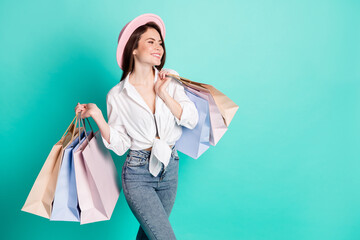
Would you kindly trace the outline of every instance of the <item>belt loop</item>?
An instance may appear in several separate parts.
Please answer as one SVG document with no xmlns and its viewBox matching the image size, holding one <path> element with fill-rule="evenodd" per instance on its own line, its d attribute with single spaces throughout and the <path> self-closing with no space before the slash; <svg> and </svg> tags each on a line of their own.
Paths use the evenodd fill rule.
<svg viewBox="0 0 360 240">
<path fill-rule="evenodd" d="M 163 165 L 163 169 L 161 173 L 160 180 L 160 181 L 164 178 L 166 170 L 164 164 L 161 165 Z"/>
</svg>

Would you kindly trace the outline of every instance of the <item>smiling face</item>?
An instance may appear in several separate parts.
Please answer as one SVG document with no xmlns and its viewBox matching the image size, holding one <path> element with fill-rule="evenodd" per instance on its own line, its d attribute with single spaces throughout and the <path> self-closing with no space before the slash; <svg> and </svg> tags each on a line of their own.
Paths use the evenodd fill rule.
<svg viewBox="0 0 360 240">
<path fill-rule="evenodd" d="M 156 66 L 161 64 L 161 58 L 163 57 L 164 51 L 163 45 L 159 34 L 158 31 L 153 28 L 148 28 L 141 36 L 138 43 L 138 47 L 137 48 L 133 50 L 135 61 L 141 62 L 143 64 L 149 64 L 152 66 Z"/>
<path fill-rule="evenodd" d="M 136 64 L 138 67 L 139 65 L 155 67 L 160 71 L 165 64 L 167 54 L 165 44 L 163 41 L 161 44 L 162 37 L 161 30 L 157 24 L 153 22 L 149 22 L 139 27 L 133 32 L 125 46 L 124 51 L 122 58 L 122 65 L 123 73 L 120 81 L 124 80 L 128 74 L 134 70 Z"/>
</svg>

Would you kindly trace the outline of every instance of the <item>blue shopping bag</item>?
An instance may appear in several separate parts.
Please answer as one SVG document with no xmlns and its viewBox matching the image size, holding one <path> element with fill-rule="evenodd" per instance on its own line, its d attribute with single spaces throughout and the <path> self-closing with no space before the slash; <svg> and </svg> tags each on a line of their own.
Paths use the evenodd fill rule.
<svg viewBox="0 0 360 240">
<path fill-rule="evenodd" d="M 193 129 L 189 129 L 185 127 L 182 127 L 182 134 L 180 139 L 175 143 L 177 150 L 195 159 L 196 159 L 201 155 L 208 149 L 210 145 L 209 141 L 210 135 L 210 120 L 209 103 L 204 99 L 194 93 L 190 92 L 185 87 L 185 92 L 189 98 L 195 105 L 198 111 L 199 118 L 198 123 Z"/>
<path fill-rule="evenodd" d="M 79 139 L 77 136 L 72 142 L 64 151 L 60 169 L 57 181 L 56 187 L 50 220 L 57 221 L 80 221 L 80 214 L 78 204 L 77 192 L 76 185 L 74 164 L 73 157 L 73 150 L 79 143 Z M 84 131 L 80 134 L 81 142 L 85 139 Z"/>
</svg>

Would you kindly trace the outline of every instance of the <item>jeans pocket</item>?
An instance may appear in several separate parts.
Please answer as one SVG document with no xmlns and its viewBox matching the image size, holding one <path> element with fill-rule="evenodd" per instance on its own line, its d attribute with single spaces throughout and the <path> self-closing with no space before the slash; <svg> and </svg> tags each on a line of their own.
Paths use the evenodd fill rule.
<svg viewBox="0 0 360 240">
<path fill-rule="evenodd" d="M 147 158 L 136 156 L 129 156 L 126 162 L 127 162 L 127 166 L 132 167 L 140 167 L 146 165 L 148 162 Z"/>
</svg>

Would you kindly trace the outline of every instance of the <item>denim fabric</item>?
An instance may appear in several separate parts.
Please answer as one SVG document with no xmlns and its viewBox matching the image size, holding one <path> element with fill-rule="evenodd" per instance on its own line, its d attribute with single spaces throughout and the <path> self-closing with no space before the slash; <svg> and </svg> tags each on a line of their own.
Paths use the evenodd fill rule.
<svg viewBox="0 0 360 240">
<path fill-rule="evenodd" d="M 175 235 L 170 223 L 169 218 L 176 196 L 178 181 L 179 158 L 175 146 L 173 146 L 170 161 L 165 171 L 163 165 L 159 174 L 155 178 L 149 171 L 149 159 L 151 152 L 143 150 L 130 150 L 122 169 L 122 186 L 125 197 L 132 212 L 140 224 L 139 230 L 136 239 L 167 240 L 176 239 Z"/>
</svg>

